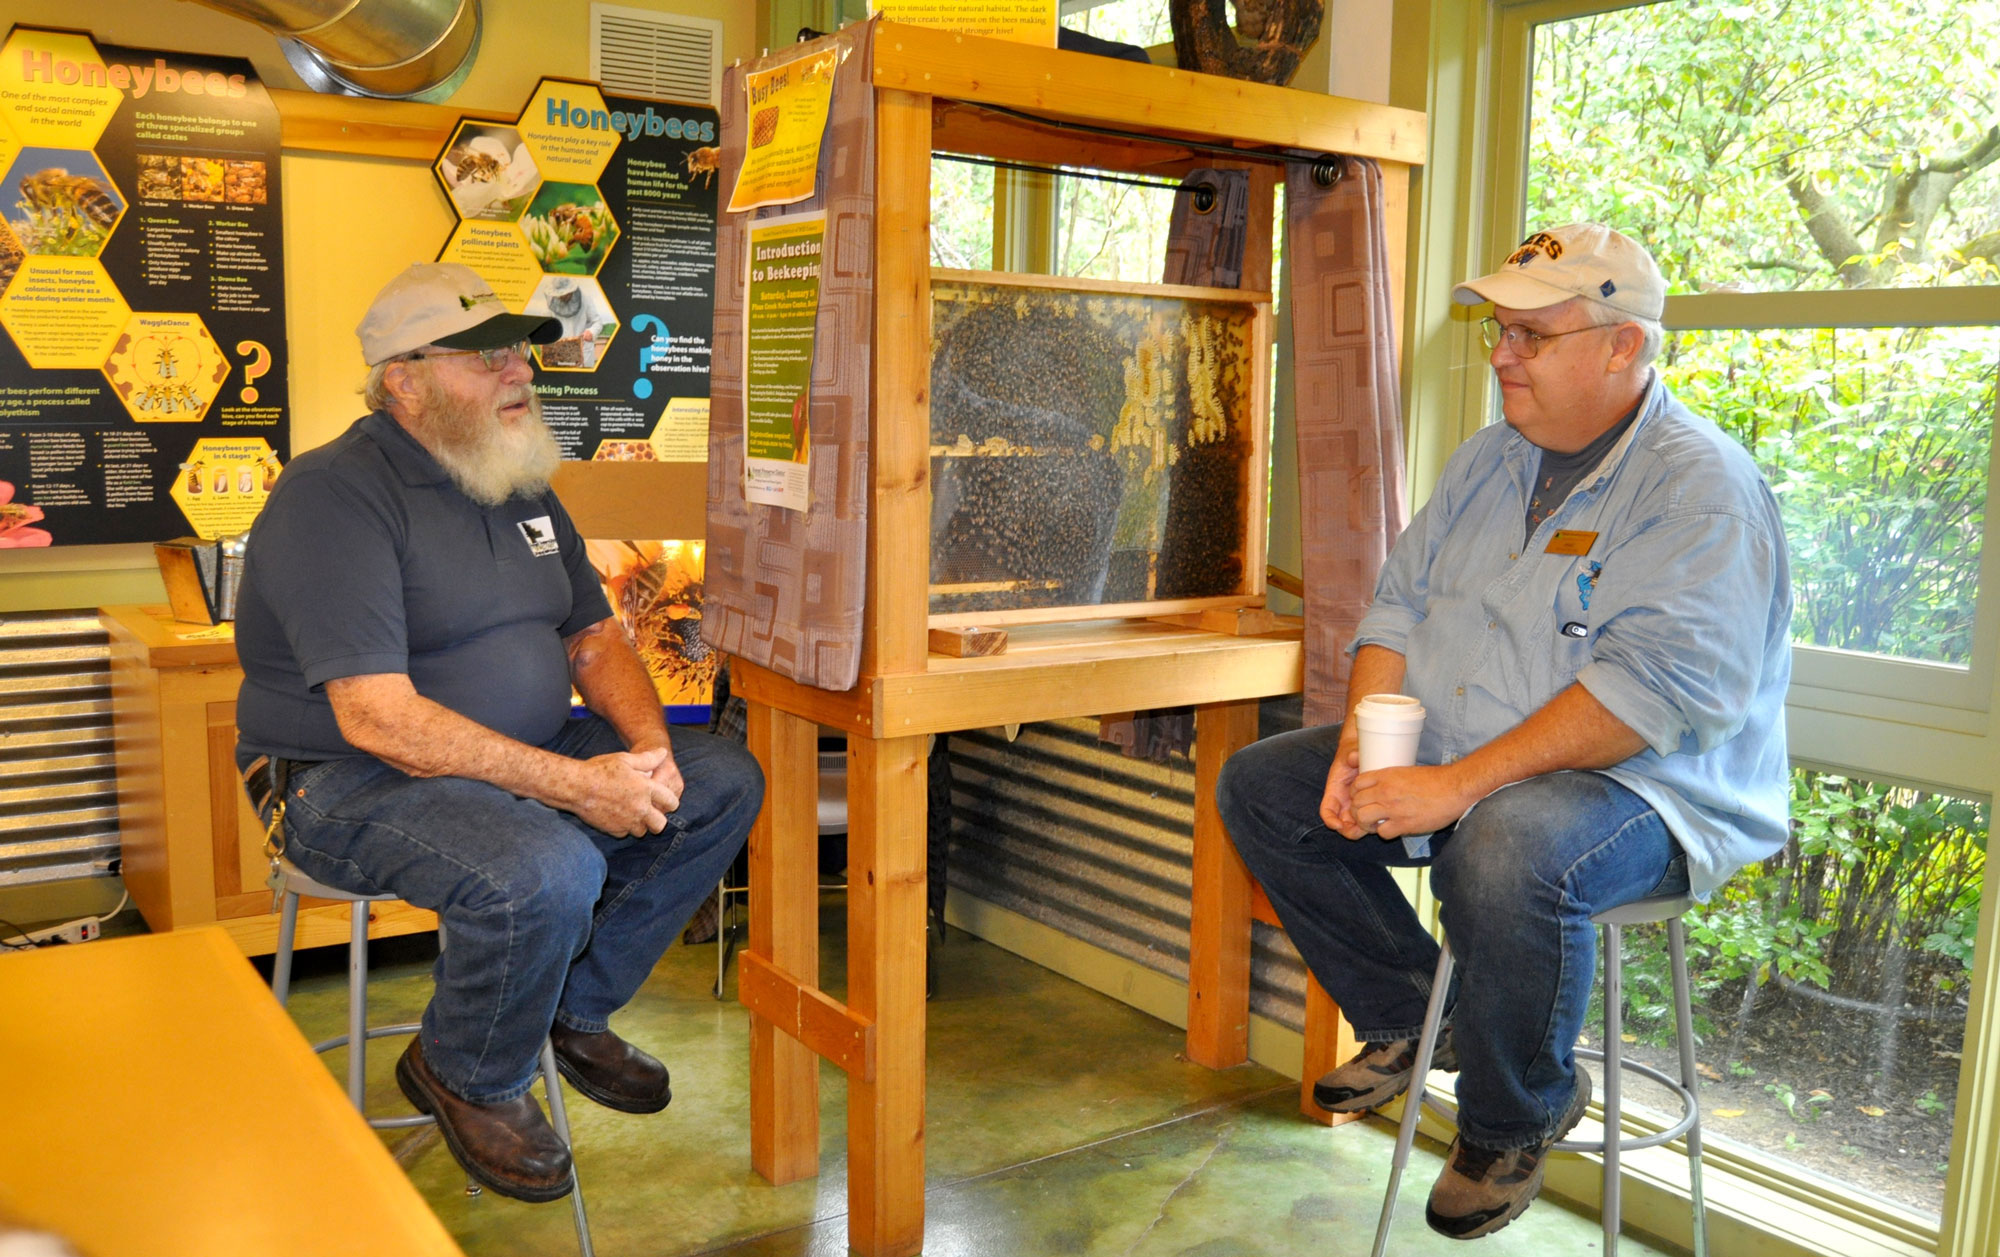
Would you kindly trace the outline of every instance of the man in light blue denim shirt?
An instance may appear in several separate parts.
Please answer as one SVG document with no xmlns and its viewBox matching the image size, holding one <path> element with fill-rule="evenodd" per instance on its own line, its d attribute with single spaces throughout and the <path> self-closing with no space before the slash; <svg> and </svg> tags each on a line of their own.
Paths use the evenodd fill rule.
<svg viewBox="0 0 2000 1257">
<path fill-rule="evenodd" d="M 1396 543 L 1356 636 L 1346 722 L 1257 742 L 1224 766 L 1217 799 L 1232 836 L 1310 968 L 1365 1040 L 1361 1053 L 1316 1084 L 1315 1100 L 1336 1113 L 1378 1106 L 1407 1088 L 1439 950 L 1391 876 L 1392 867 L 1427 864 L 1459 968 L 1459 988 L 1435 1067 L 1459 1070 L 1459 1133 L 1426 1209 L 1431 1227 L 1459 1239 L 1488 1234 L 1519 1216 L 1540 1189 L 1545 1151 L 1582 1118 L 1591 1084 L 1572 1056 L 1595 978 L 1593 913 L 1644 897 L 1685 892 L 1704 898 L 1741 866 L 1778 850 L 1789 826 L 1783 698 L 1789 681 L 1791 594 L 1780 514 L 1754 462 L 1729 436 L 1679 403 L 1653 373 L 1666 285 L 1643 247 L 1601 225 L 1576 224 L 1530 235 L 1495 273 L 1457 287 L 1461 304 L 1495 303 L 1483 325 L 1506 422 L 1477 433 L 1454 453 L 1431 498 Z M 1360 773 L 1354 705 L 1371 693 L 1413 695 L 1428 711 L 1415 766 Z"/>
</svg>

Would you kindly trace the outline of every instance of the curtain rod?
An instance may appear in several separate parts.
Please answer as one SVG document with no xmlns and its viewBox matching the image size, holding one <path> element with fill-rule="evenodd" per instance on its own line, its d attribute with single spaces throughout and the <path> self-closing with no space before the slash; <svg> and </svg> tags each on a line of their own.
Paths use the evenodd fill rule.
<svg viewBox="0 0 2000 1257">
<path fill-rule="evenodd" d="M 936 152 L 932 155 L 939 160 L 1060 177 L 1165 190 L 1177 195 L 1188 194 L 1193 196 L 1193 206 L 1197 212 L 1206 213 L 1213 209 L 1215 195 L 1213 187 L 1205 185 L 1190 185 L 1159 180 L 1147 180 L 1083 169 L 1044 166 L 945 152 Z"/>
<path fill-rule="evenodd" d="M 1190 139 L 1171 138 L 1046 117 L 1000 105 L 970 101 L 957 101 L 967 106 L 1038 125 L 1110 138 L 1169 145 L 1249 161 L 1283 165 L 1295 160 L 1310 161 L 1314 182 L 1322 187 L 1332 187 L 1345 175 L 1345 158 L 1336 154 L 1321 154 L 1311 158 L 1297 158 L 1251 149 L 1242 149 Z"/>
</svg>

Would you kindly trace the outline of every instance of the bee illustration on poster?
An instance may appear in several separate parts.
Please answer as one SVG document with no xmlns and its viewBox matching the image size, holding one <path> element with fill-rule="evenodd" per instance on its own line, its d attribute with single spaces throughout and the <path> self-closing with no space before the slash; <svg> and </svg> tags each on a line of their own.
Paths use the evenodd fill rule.
<svg viewBox="0 0 2000 1257">
<path fill-rule="evenodd" d="M 0 41 L 0 486 L 0 547 L 142 542 L 207 530 L 239 531 L 255 513 L 257 496 L 230 490 L 238 510 L 190 515 L 178 491 L 203 442 L 239 441 L 281 466 L 289 451 L 278 114 L 248 62 L 239 59 L 121 47 L 79 32 L 16 25 Z"/>
<path fill-rule="evenodd" d="M 595 83 L 542 79 L 513 125 L 469 118 L 459 124 L 432 166 L 458 222 L 438 256 L 472 266 L 513 308 L 558 319 L 561 335 L 534 351 L 544 415 L 568 458 L 583 460 L 705 461 L 710 330 L 713 316 L 719 114 L 710 106 L 606 95 Z"/>
</svg>

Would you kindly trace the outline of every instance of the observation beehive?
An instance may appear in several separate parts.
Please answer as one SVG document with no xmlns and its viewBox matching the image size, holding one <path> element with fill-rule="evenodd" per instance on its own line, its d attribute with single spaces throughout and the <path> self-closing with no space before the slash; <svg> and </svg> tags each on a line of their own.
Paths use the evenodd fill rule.
<svg viewBox="0 0 2000 1257">
<path fill-rule="evenodd" d="M 1261 463 L 1267 380 L 1259 355 L 1268 344 L 1265 307 L 1215 290 L 1060 281 L 1056 285 L 1008 275 L 939 272 L 933 279 L 930 435 L 931 487 L 929 608 L 933 618 L 1012 612 L 1112 606 L 1246 595 L 1262 591 L 1248 562 L 1250 531 L 1262 521 L 1261 483 L 1250 472 Z"/>
</svg>

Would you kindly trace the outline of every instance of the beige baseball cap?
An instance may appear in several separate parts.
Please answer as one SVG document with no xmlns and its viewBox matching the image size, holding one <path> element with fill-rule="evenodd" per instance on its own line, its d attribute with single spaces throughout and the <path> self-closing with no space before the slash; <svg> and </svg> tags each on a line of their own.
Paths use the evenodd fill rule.
<svg viewBox="0 0 2000 1257">
<path fill-rule="evenodd" d="M 1495 273 L 1460 284 L 1453 289 L 1454 300 L 1463 305 L 1493 304 L 1520 310 L 1538 309 L 1583 295 L 1637 317 L 1657 321 L 1664 314 L 1665 280 L 1647 249 L 1618 231 L 1598 224 L 1578 223 L 1530 234 L 1509 256 Z"/>
<path fill-rule="evenodd" d="M 417 263 L 396 276 L 376 296 L 356 330 L 366 364 L 371 367 L 431 344 L 466 350 L 490 349 L 527 341 L 545 345 L 561 335 L 561 322 L 550 317 L 512 314 L 475 271 L 459 263 Z"/>
</svg>

